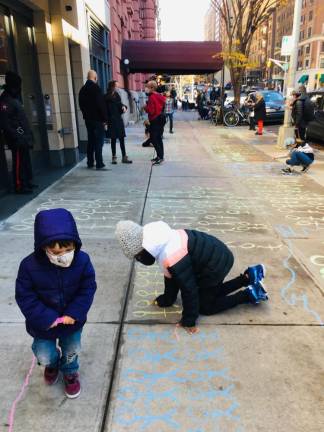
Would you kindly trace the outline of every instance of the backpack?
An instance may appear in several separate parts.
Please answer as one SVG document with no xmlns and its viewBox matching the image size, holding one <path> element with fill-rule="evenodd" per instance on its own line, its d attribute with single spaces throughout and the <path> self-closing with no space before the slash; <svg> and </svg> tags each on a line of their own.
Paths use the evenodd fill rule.
<svg viewBox="0 0 324 432">
<path fill-rule="evenodd" d="M 315 119 L 315 107 L 313 102 L 307 96 L 307 98 L 303 100 L 303 117 L 306 122 L 309 122 Z"/>
</svg>

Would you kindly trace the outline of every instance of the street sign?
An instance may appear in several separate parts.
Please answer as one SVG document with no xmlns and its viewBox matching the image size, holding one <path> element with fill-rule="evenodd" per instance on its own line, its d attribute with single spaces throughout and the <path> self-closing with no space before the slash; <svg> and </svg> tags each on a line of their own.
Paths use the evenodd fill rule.
<svg viewBox="0 0 324 432">
<path fill-rule="evenodd" d="M 283 36 L 282 40 L 281 51 L 281 56 L 291 56 L 293 49 L 293 37 L 291 36 Z"/>
</svg>

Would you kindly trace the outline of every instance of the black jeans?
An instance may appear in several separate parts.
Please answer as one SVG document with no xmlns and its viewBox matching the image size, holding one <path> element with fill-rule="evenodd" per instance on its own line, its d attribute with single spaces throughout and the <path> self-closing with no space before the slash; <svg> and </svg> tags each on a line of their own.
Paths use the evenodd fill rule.
<svg viewBox="0 0 324 432">
<path fill-rule="evenodd" d="M 150 138 L 153 145 L 156 151 L 158 159 L 164 159 L 164 149 L 163 140 L 162 138 L 164 130 L 164 126 L 162 120 L 160 116 L 150 122 Z"/>
<path fill-rule="evenodd" d="M 87 163 L 88 167 L 94 166 L 94 159 L 96 162 L 96 167 L 102 167 L 103 165 L 102 150 L 104 142 L 104 136 L 105 136 L 103 123 L 91 120 L 85 120 L 86 125 L 88 134 L 87 157 Z"/>
<path fill-rule="evenodd" d="M 21 147 L 16 149 L 12 149 L 12 169 L 13 181 L 15 189 L 18 192 L 27 188 L 27 190 L 32 181 L 32 167 L 29 148 L 27 147 Z"/>
<path fill-rule="evenodd" d="M 296 138 L 300 138 L 301 140 L 305 141 L 306 137 L 306 127 L 296 127 L 295 132 L 295 134 Z"/>
<path fill-rule="evenodd" d="M 244 291 L 240 291 L 234 294 L 228 295 L 240 289 L 240 288 L 248 286 L 249 282 L 247 278 L 243 275 L 240 276 L 232 280 L 224 282 L 213 288 L 208 288 L 208 290 L 200 290 L 200 313 L 203 315 L 213 315 L 220 312 L 234 307 L 241 304 L 250 303 L 249 297 L 248 293 Z"/>
<path fill-rule="evenodd" d="M 123 138 L 119 138 L 120 146 L 123 158 L 124 157 L 126 156 L 125 142 L 125 139 Z M 116 146 L 117 138 L 111 138 L 111 144 L 112 156 L 115 157 L 116 155 Z"/>
<path fill-rule="evenodd" d="M 168 113 L 170 114 L 166 114 L 166 116 L 169 120 L 169 129 L 171 133 L 173 130 L 173 113 Z"/>
</svg>

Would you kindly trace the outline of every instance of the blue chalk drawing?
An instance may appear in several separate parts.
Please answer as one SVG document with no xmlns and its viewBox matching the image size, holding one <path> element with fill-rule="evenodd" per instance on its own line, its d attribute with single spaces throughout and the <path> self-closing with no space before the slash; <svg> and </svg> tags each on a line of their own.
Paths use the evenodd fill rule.
<svg viewBox="0 0 324 432">
<path fill-rule="evenodd" d="M 292 306 L 296 306 L 301 303 L 305 311 L 314 317 L 317 322 L 322 326 L 324 326 L 324 322 L 318 312 L 311 308 L 307 294 L 303 293 L 298 295 L 290 292 L 296 281 L 297 275 L 294 269 L 290 265 L 289 261 L 293 257 L 292 246 L 292 242 L 288 239 L 292 232 L 296 235 L 290 226 L 285 226 L 281 225 L 276 227 L 280 233 L 287 239 L 287 243 L 289 254 L 283 261 L 283 266 L 288 270 L 290 274 L 290 278 L 287 284 L 283 286 L 280 292 L 282 298 L 288 305 Z"/>
<path fill-rule="evenodd" d="M 170 432 L 184 430 L 191 432 L 181 423 L 185 417 L 193 432 L 208 432 L 212 423 L 214 431 L 243 432 L 238 413 L 239 405 L 235 396 L 236 387 L 233 378 L 222 357 L 224 349 L 220 344 L 220 339 L 217 332 L 209 334 L 199 333 L 192 341 L 190 348 L 186 345 L 186 352 L 170 330 L 154 331 L 150 332 L 145 329 L 137 328 L 130 328 L 127 333 L 126 358 L 132 358 L 130 365 L 122 367 L 120 374 L 121 383 L 118 387 L 114 415 L 117 432 L 121 431 L 125 428 L 139 432 L 150 432 L 156 428 Z M 210 340 L 218 345 L 210 350 Z M 208 350 L 205 342 L 208 338 Z M 144 347 L 140 339 L 145 342 Z"/>
</svg>

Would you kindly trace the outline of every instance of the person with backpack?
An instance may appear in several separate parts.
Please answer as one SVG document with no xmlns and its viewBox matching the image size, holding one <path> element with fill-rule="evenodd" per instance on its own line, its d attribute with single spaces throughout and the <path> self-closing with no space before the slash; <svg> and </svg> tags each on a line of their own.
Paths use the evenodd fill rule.
<svg viewBox="0 0 324 432">
<path fill-rule="evenodd" d="M 298 91 L 294 92 L 295 99 L 292 104 L 292 116 L 293 122 L 295 126 L 295 133 L 296 137 L 305 142 L 308 123 L 314 119 L 314 105 L 311 101 L 306 92 L 306 86 L 300 86 Z"/>
</svg>

